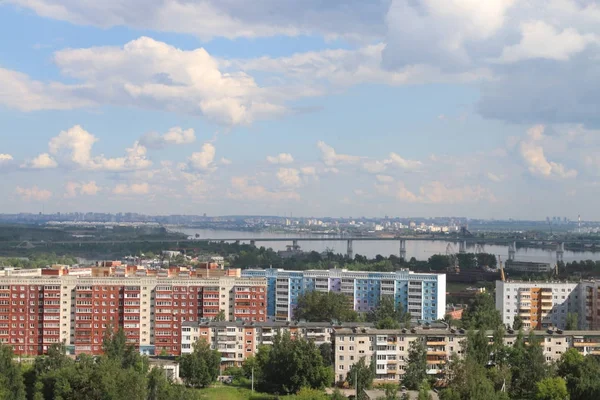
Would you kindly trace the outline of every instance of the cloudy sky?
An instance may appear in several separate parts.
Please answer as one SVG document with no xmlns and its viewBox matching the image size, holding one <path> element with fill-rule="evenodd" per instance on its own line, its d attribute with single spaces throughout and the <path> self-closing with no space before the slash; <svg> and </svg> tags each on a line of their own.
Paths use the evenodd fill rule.
<svg viewBox="0 0 600 400">
<path fill-rule="evenodd" d="M 1 212 L 132 211 L 154 214 L 254 214 L 320 216 L 432 216 L 453 215 L 490 218 L 544 218 L 548 215 L 600 219 L 600 70 L 600 7 L 595 0 L 236 0 L 2 0 L 0 4 L 0 204 Z"/>
</svg>

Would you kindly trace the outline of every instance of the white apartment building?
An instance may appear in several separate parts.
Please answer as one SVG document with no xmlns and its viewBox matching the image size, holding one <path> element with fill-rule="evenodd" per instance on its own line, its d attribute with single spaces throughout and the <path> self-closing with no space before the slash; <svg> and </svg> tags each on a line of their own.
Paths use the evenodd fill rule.
<svg viewBox="0 0 600 400">
<path fill-rule="evenodd" d="M 526 329 L 544 329 L 550 327 L 556 327 L 565 329 L 567 313 L 579 313 L 579 328 L 586 328 L 584 308 L 584 296 L 581 291 L 581 283 L 571 282 L 554 282 L 496 281 L 496 308 L 500 311 L 503 323 L 512 327 L 515 316 L 520 316 Z"/>
<path fill-rule="evenodd" d="M 465 330 L 429 329 L 424 328 L 395 330 L 383 330 L 361 327 L 335 329 L 333 336 L 335 344 L 335 372 L 336 382 L 343 382 L 353 364 L 365 356 L 365 361 L 368 365 L 374 358 L 376 365 L 376 383 L 398 383 L 402 378 L 408 364 L 409 350 L 411 343 L 417 340 L 423 341 L 426 347 L 427 355 L 427 374 L 434 376 L 443 376 L 447 363 L 454 357 L 461 357 L 463 353 L 463 344 L 466 338 Z M 547 362 L 553 362 L 558 361 L 564 352 L 573 347 L 584 355 L 591 354 L 600 354 L 600 331 L 572 331 L 546 330 L 548 331 L 533 331 L 541 340 L 541 344 Z M 511 346 L 515 343 L 518 333 L 510 330 L 504 337 L 504 345 Z M 493 342 L 493 331 L 486 331 L 489 342 Z"/>
<path fill-rule="evenodd" d="M 207 322 L 189 322 L 183 323 L 181 335 L 182 354 L 189 354 L 193 352 L 193 345 L 199 340 L 204 340 L 211 345 L 211 349 L 217 349 L 222 355 L 222 368 L 233 366 L 241 366 L 248 356 L 254 355 L 260 345 L 273 345 L 273 339 L 278 333 L 289 332 L 292 338 L 301 338 L 314 341 L 315 345 L 319 346 L 323 344 L 332 342 L 331 336 L 335 329 L 346 328 L 350 329 L 366 325 L 362 323 L 345 323 L 333 325 L 329 323 L 295 322 L 273 322 L 255 323 L 238 321 L 234 322 L 222 321 L 211 321 Z"/>
</svg>

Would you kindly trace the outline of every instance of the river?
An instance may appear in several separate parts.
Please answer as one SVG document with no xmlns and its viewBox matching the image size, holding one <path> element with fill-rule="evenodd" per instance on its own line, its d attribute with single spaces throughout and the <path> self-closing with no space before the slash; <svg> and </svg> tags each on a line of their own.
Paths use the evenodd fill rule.
<svg viewBox="0 0 600 400">
<path fill-rule="evenodd" d="M 324 236 L 289 233 L 253 232 L 227 230 L 193 229 L 183 227 L 177 230 L 190 236 L 199 235 L 199 239 L 245 238 L 268 238 L 315 237 L 316 241 L 299 241 L 302 250 L 322 252 L 330 249 L 337 253 L 346 254 L 347 244 L 345 238 L 338 241 L 318 241 Z M 359 254 L 372 258 L 379 254 L 387 257 L 392 254 L 399 255 L 399 241 L 353 241 L 354 254 Z M 446 254 L 447 241 L 406 241 L 407 260 L 414 256 L 417 260 L 425 260 L 435 254 Z M 526 261 L 547 262 L 552 263 L 556 261 L 556 254 L 554 250 L 535 248 L 518 248 L 516 252 L 516 260 Z M 565 262 L 585 260 L 600 260 L 600 252 L 575 252 L 565 250 L 563 258 Z M 501 255 L 503 260 L 508 259 L 508 247 L 501 245 L 483 245 L 483 252 Z M 270 242 L 256 242 L 257 246 L 271 247 L 275 250 L 285 250 L 287 245 L 291 245 L 291 242 L 280 241 Z M 467 252 L 476 252 L 476 245 L 467 244 Z M 454 249 L 458 252 L 458 243 L 453 243 Z"/>
</svg>

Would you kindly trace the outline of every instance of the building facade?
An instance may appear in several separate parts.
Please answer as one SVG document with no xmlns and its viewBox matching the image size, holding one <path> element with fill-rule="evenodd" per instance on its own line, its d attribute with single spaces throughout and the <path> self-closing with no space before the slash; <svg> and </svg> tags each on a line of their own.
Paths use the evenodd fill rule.
<svg viewBox="0 0 600 400">
<path fill-rule="evenodd" d="M 12 346 L 15 354 L 32 356 L 45 353 L 52 344 L 63 342 L 71 353 L 101 354 L 105 330 L 123 328 L 128 342 L 136 346 L 141 353 L 179 355 L 181 351 L 181 327 L 184 322 L 212 319 L 222 311 L 224 319 L 254 322 L 266 322 L 266 283 L 264 279 L 224 277 L 196 279 L 192 278 L 124 277 L 91 277 L 62 275 L 64 276 L 0 277 L 0 342 Z"/>
<path fill-rule="evenodd" d="M 423 329 L 381 330 L 369 328 L 343 328 L 334 330 L 333 335 L 335 346 L 335 372 L 336 382 L 344 382 L 352 365 L 364 357 L 367 364 L 374 360 L 376 365 L 376 375 L 375 380 L 379 383 L 399 383 L 407 367 L 410 344 L 415 341 L 421 341 L 425 344 L 427 361 L 427 373 L 432 376 L 440 377 L 444 375 L 446 366 L 453 357 L 461 357 L 463 353 L 463 347 L 466 337 L 466 331 L 439 329 Z M 549 330 L 533 332 L 541 340 L 540 344 L 547 362 L 555 362 L 559 360 L 562 354 L 570 348 L 575 348 L 584 355 L 591 354 L 600 354 L 600 331 L 567 331 Z M 518 332 L 510 331 L 504 336 L 504 344 L 511 347 L 516 341 Z M 491 344 L 493 341 L 493 331 L 487 331 L 486 334 Z"/>
<path fill-rule="evenodd" d="M 234 366 L 241 367 L 247 357 L 255 355 L 260 345 L 272 345 L 274 336 L 281 333 L 289 332 L 292 338 L 302 338 L 313 341 L 317 346 L 332 342 L 332 335 L 335 329 L 346 328 L 353 328 L 366 325 L 362 323 L 344 323 L 338 324 L 302 322 L 249 322 L 237 321 L 233 322 L 223 321 L 191 322 L 183 323 L 181 342 L 181 354 L 188 354 L 193 352 L 193 344 L 202 339 L 210 344 L 212 349 L 218 350 L 222 356 L 221 369 Z"/>
<path fill-rule="evenodd" d="M 267 282 L 267 313 L 269 317 L 277 321 L 285 321 L 293 319 L 293 311 L 297 304 L 297 300 L 300 295 L 308 291 L 335 292 L 344 294 L 348 296 L 350 306 L 357 312 L 367 312 L 377 306 L 381 297 L 386 295 L 392 296 L 397 304 L 401 304 L 405 311 L 410 312 L 414 320 L 433 321 L 444 317 L 446 305 L 445 297 L 446 293 L 446 274 L 416 273 L 405 269 L 392 273 L 378 272 L 350 271 L 343 269 L 296 271 L 276 269 L 248 269 L 242 271 L 242 277 L 256 277 L 265 278 Z"/>
<path fill-rule="evenodd" d="M 512 325 L 515 317 L 520 316 L 526 329 L 544 329 L 550 327 L 557 327 L 562 329 L 566 327 L 568 313 L 577 313 L 579 317 L 578 326 L 582 329 L 589 329 L 590 325 L 586 321 L 586 310 L 584 304 L 585 295 L 583 283 L 571 282 L 556 282 L 496 281 L 496 308 L 500 311 L 504 325 Z"/>
</svg>

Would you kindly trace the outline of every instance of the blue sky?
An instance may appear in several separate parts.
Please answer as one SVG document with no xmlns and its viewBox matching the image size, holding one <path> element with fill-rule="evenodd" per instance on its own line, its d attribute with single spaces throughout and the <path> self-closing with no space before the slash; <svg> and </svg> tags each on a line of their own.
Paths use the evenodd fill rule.
<svg viewBox="0 0 600 400">
<path fill-rule="evenodd" d="M 255 1 L 251 9 L 242 0 L 112 0 L 96 4 L 71 0 L 8 0 L 0 5 L 0 160 L 3 212 L 136 211 L 153 214 L 289 214 L 311 216 L 430 216 L 453 215 L 489 218 L 544 218 L 547 214 L 598 220 L 600 213 L 594 203 L 599 193 L 599 79 L 600 9 L 595 3 L 570 0 L 486 0 L 407 0 Z"/>
</svg>

